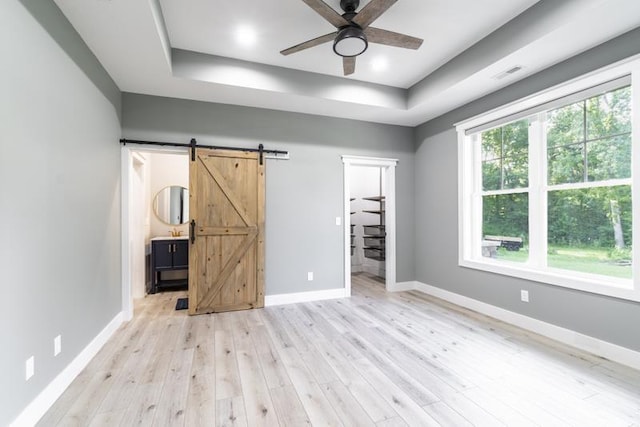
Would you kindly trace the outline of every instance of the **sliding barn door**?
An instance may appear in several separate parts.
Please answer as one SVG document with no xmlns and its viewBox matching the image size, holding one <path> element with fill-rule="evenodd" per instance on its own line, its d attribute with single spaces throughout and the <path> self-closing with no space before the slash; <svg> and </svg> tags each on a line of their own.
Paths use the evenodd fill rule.
<svg viewBox="0 0 640 427">
<path fill-rule="evenodd" d="M 237 151 L 196 149 L 195 161 L 190 161 L 190 208 L 192 223 L 189 256 L 189 315 L 264 307 L 264 232 L 265 168 L 260 163 L 258 153 Z"/>
</svg>

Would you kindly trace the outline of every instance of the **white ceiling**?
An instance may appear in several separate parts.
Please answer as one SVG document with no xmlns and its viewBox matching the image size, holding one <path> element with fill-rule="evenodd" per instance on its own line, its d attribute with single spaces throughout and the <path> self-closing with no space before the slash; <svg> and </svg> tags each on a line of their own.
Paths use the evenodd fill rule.
<svg viewBox="0 0 640 427">
<path fill-rule="evenodd" d="M 284 57 L 279 52 L 287 47 L 336 30 L 301 0 L 55 0 L 122 91 L 299 112 L 403 125 L 415 126 L 485 94 L 505 86 L 639 26 L 640 22 L 640 0 L 400 0 L 374 22 L 373 26 L 425 39 L 418 51 L 370 44 L 368 50 L 357 59 L 356 73 L 343 78 L 341 61 L 328 43 Z M 255 35 L 255 41 L 251 46 L 238 42 L 238 31 Z M 494 76 L 517 65 L 523 67 L 521 71 L 499 81 Z M 375 62 L 388 64 L 385 71 L 376 71 L 373 66 Z M 339 0 L 324 0 L 328 5 L 339 11 Z M 370 1 L 362 0 L 360 9 Z"/>
<path fill-rule="evenodd" d="M 192 0 L 186 1 L 160 0 L 172 46 L 177 48 L 283 67 L 342 77 L 342 61 L 332 50 L 331 42 L 288 56 L 281 55 L 279 51 L 304 41 L 335 31 L 334 27 L 315 12 L 301 0 L 270 0 L 226 1 Z M 377 27 L 425 39 L 423 46 L 416 51 L 372 44 L 358 60 L 354 79 L 402 88 L 409 87 L 459 53 L 535 3 L 537 0 L 436 1 L 414 0 L 400 0 L 371 25 Z M 241 26 L 255 28 L 258 36 L 256 45 L 249 48 L 238 46 L 235 40 L 236 29 Z M 372 60 L 384 57 L 392 67 L 386 72 L 375 72 L 371 66 Z M 341 12 L 339 0 L 324 0 L 336 10 Z M 360 9 L 370 1 L 362 0 Z"/>
</svg>

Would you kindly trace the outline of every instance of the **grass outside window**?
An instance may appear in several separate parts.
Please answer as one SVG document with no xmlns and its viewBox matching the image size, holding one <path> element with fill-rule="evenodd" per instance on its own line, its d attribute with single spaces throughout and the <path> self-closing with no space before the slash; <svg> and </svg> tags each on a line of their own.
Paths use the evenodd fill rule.
<svg viewBox="0 0 640 427">
<path fill-rule="evenodd" d="M 632 278 L 632 272 L 630 251 L 618 251 L 595 247 L 549 246 L 547 261 L 549 267 L 587 273 L 627 279 Z M 497 254 L 497 259 L 515 262 L 525 262 L 528 258 L 528 248 L 526 247 L 518 251 L 508 251 L 503 248 L 499 248 Z"/>
</svg>

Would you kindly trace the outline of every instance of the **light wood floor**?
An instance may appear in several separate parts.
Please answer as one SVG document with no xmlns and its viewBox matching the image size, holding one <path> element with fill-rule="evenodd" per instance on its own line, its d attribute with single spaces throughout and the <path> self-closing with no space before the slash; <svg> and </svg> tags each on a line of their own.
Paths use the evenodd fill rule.
<svg viewBox="0 0 640 427">
<path fill-rule="evenodd" d="M 353 276 L 353 298 L 272 307 L 258 310 L 188 317 L 185 311 L 174 311 L 176 299 L 185 293 L 163 293 L 147 297 L 137 305 L 135 320 L 123 325 L 39 423 L 43 426 L 122 426 L 145 425 L 170 426 L 259 425 L 456 426 L 482 425 L 491 426 L 640 426 L 640 372 L 615 364 L 415 292 L 386 294 L 381 284 L 368 276 Z"/>
</svg>

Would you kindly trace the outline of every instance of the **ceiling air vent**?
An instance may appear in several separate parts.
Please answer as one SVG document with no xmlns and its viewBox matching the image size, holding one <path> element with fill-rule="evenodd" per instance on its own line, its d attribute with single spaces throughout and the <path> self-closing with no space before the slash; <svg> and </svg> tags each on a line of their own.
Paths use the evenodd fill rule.
<svg viewBox="0 0 640 427">
<path fill-rule="evenodd" d="M 511 68 L 494 76 L 493 78 L 497 80 L 499 80 L 503 79 L 520 71 L 524 68 L 523 67 L 518 65 Z"/>
</svg>

